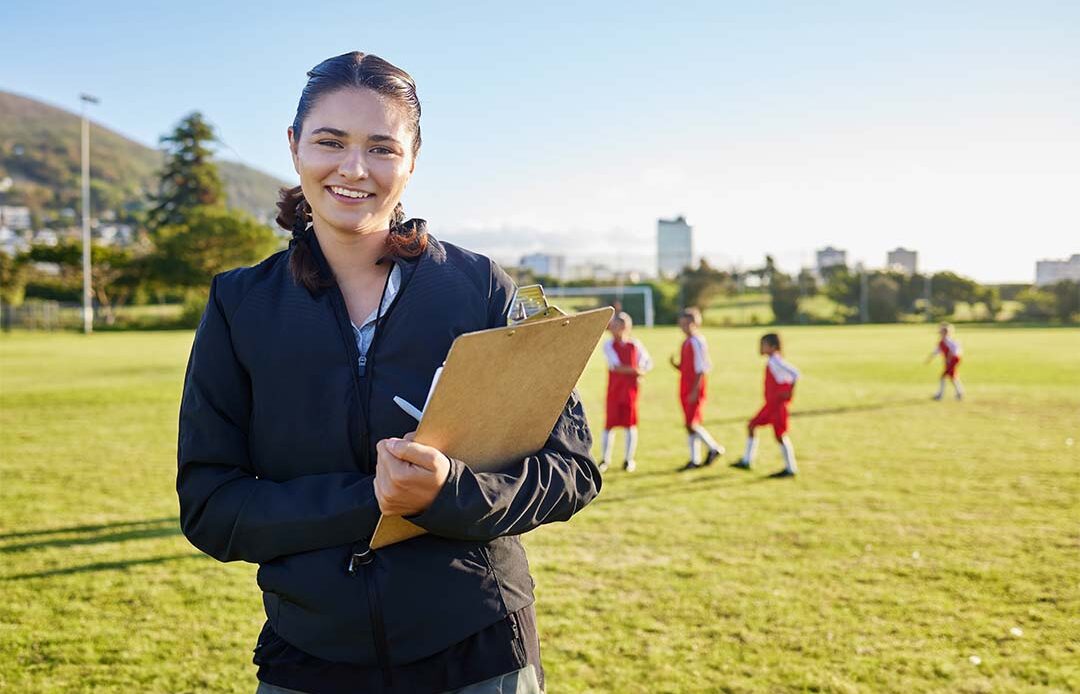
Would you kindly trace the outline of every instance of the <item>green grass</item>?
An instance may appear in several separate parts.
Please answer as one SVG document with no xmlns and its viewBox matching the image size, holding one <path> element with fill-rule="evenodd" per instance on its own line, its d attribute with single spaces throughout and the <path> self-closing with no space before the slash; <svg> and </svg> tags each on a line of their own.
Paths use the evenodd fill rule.
<svg viewBox="0 0 1080 694">
<path fill-rule="evenodd" d="M 805 373 L 796 395 L 792 431 L 803 474 L 794 482 L 763 479 L 780 465 L 779 453 L 765 433 L 754 473 L 738 473 L 723 466 L 696 473 L 673 472 L 687 458 L 672 370 L 664 363 L 681 340 L 675 329 L 638 330 L 659 365 L 643 384 L 639 471 L 631 476 L 619 471 L 621 436 L 600 498 L 570 523 L 544 528 L 526 538 L 537 583 L 539 620 L 550 692 L 1003 691 L 1080 691 L 1080 329 L 961 328 L 967 401 L 930 402 L 938 367 L 920 365 L 935 339 L 925 326 L 784 328 L 788 357 Z M 195 551 L 178 532 L 173 485 L 177 405 L 191 333 L 10 335 L 0 342 L 0 691 L 251 692 L 255 681 L 250 655 L 263 616 L 252 565 L 221 565 Z M 759 404 L 762 366 L 755 329 L 709 329 L 713 362 L 706 425 L 736 456 L 744 441 L 743 422 Z M 602 425 L 604 365 L 594 357 L 580 387 L 594 424 Z"/>
</svg>

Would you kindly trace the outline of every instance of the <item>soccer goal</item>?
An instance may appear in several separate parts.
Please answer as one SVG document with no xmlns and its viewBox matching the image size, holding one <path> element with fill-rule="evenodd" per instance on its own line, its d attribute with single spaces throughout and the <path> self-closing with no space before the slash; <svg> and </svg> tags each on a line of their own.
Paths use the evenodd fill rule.
<svg viewBox="0 0 1080 694">
<path fill-rule="evenodd" d="M 652 291 L 651 286 L 641 286 L 565 287 L 543 288 L 547 297 L 559 297 L 571 300 L 555 302 L 561 308 L 569 310 L 582 310 L 587 308 L 603 306 L 615 306 L 617 310 L 626 311 L 636 323 L 652 328 L 655 318 Z"/>
</svg>

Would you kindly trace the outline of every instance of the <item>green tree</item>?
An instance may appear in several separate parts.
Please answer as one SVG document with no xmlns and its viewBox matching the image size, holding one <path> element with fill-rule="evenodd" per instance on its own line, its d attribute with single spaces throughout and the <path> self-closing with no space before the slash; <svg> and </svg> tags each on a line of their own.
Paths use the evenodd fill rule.
<svg viewBox="0 0 1080 694">
<path fill-rule="evenodd" d="M 148 227 L 154 234 L 163 227 L 183 224 L 189 212 L 197 208 L 223 206 L 225 199 L 223 187 L 217 166 L 213 163 L 210 145 L 217 141 L 212 127 L 199 112 L 193 112 L 180 121 L 172 133 L 162 137 L 160 142 L 167 156 L 166 165 L 160 176 L 159 190 L 152 203 L 147 220 Z"/>
<path fill-rule="evenodd" d="M 733 282 L 729 273 L 714 269 L 702 258 L 697 269 L 688 268 L 683 272 L 679 279 L 681 286 L 683 307 L 695 307 L 704 312 L 713 298 L 723 292 L 730 292 L 733 286 Z"/>
<path fill-rule="evenodd" d="M 1053 285 L 1051 289 L 1055 298 L 1055 313 L 1061 322 L 1071 322 L 1080 312 L 1080 282 L 1067 280 L 1063 280 Z"/>
<path fill-rule="evenodd" d="M 136 250 L 130 247 L 104 246 L 95 244 L 91 246 L 91 284 L 93 295 L 101 308 L 104 319 L 108 325 L 114 325 L 116 317 L 115 309 L 126 304 L 138 289 L 145 278 L 145 266 Z M 35 262 L 56 263 L 61 269 L 61 285 L 82 288 L 82 244 L 70 242 L 53 246 L 34 246 L 28 256 Z"/>
<path fill-rule="evenodd" d="M 187 210 L 184 223 L 165 226 L 158 230 L 155 251 L 151 264 L 151 273 L 155 281 L 166 286 L 206 292 L 214 275 L 231 268 L 250 265 L 264 258 L 281 244 L 279 237 L 268 227 L 262 224 L 246 213 L 221 207 L 197 207 Z"/>
<path fill-rule="evenodd" d="M 10 329 L 8 308 L 21 305 L 25 297 L 26 284 L 29 278 L 29 266 L 30 260 L 28 254 L 19 254 L 11 256 L 0 251 L 0 306 L 2 326 L 3 331 Z"/>
<path fill-rule="evenodd" d="M 1040 288 L 1032 286 L 1019 292 L 1015 299 L 1022 304 L 1022 308 L 1017 314 L 1017 318 L 1024 320 L 1039 321 L 1047 321 L 1054 317 L 1057 309 L 1055 294 Z"/>
<path fill-rule="evenodd" d="M 776 323 L 792 323 L 797 321 L 799 313 L 800 288 L 799 283 L 793 281 L 788 275 L 778 271 L 773 267 L 770 273 L 769 289 L 770 295 L 770 302 Z"/>
<path fill-rule="evenodd" d="M 869 279 L 867 307 L 870 321 L 876 323 L 889 323 L 897 321 L 899 313 L 900 284 L 896 279 L 885 274 L 876 274 Z"/>
</svg>

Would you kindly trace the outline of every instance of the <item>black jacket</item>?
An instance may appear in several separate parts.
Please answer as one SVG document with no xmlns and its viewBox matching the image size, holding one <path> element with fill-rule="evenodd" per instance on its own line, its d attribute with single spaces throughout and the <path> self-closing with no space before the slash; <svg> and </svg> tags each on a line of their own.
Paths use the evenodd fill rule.
<svg viewBox="0 0 1080 694">
<path fill-rule="evenodd" d="M 533 587 L 524 550 L 516 536 L 547 522 L 567 520 L 596 496 L 602 480 L 590 455 L 591 439 L 579 399 L 573 394 L 543 449 L 497 473 L 475 473 L 454 459 L 448 481 L 430 508 L 412 520 L 431 534 L 373 552 L 366 547 L 380 514 L 372 487 L 377 441 L 414 430 L 415 422 L 391 402 L 395 394 L 417 404 L 424 401 L 432 376 L 458 334 L 503 325 L 515 287 L 505 273 L 488 259 L 429 237 L 428 249 L 416 260 L 393 259 L 402 269 L 402 286 L 376 331 L 363 372 L 344 301 L 336 284 L 314 294 L 293 282 L 288 266 L 291 250 L 280 252 L 258 265 L 217 275 L 191 352 L 180 409 L 177 484 L 183 533 L 196 547 L 221 561 L 243 560 L 260 564 L 258 578 L 268 619 L 277 635 L 304 651 L 327 661 L 386 667 L 412 662 L 443 650 L 533 602 Z M 312 233 L 307 238 L 326 277 L 331 273 Z"/>
</svg>

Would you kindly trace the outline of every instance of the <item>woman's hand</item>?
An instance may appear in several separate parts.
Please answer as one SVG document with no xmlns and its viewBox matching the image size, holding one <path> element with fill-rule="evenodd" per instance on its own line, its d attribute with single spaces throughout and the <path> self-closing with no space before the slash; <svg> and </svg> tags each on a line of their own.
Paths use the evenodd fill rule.
<svg viewBox="0 0 1080 694">
<path fill-rule="evenodd" d="M 414 431 L 402 438 L 385 439 L 377 443 L 377 463 L 374 488 L 381 512 L 385 515 L 409 516 L 421 513 L 429 507 L 442 488 L 449 474 L 450 460 L 436 448 L 413 442 Z"/>
</svg>

